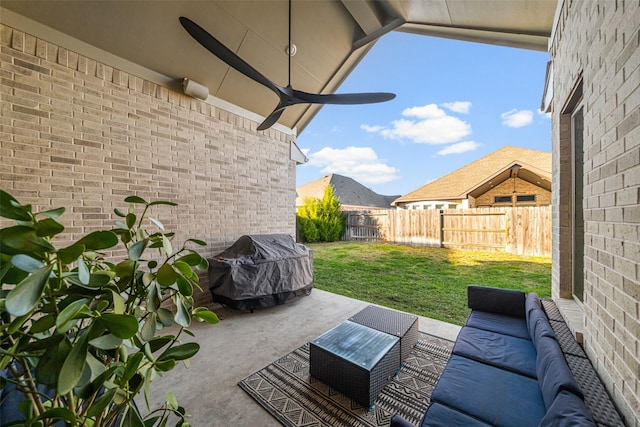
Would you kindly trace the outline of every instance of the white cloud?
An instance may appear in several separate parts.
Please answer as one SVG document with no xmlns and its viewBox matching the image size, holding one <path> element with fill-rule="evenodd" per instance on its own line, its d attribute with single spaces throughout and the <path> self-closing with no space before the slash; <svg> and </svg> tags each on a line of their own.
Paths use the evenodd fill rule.
<svg viewBox="0 0 640 427">
<path fill-rule="evenodd" d="M 469 113 L 472 103 L 467 101 L 457 101 L 455 102 L 446 103 L 440 104 L 444 107 L 454 112 L 466 114 Z"/>
<path fill-rule="evenodd" d="M 441 156 L 452 154 L 460 154 L 468 151 L 472 151 L 478 148 L 481 145 L 473 141 L 463 141 L 446 147 L 436 153 Z"/>
<path fill-rule="evenodd" d="M 322 168 L 321 172 L 325 174 L 335 173 L 347 176 L 363 184 L 380 184 L 389 182 L 399 178 L 397 169 L 386 164 L 380 159 L 371 147 L 349 147 L 342 149 L 336 149 L 329 147 L 325 147 L 320 150 L 307 156 L 311 159 L 306 165 Z"/>
<path fill-rule="evenodd" d="M 513 109 L 507 112 L 501 114 L 503 125 L 514 128 L 518 128 L 530 125 L 533 121 L 533 112 L 530 110 L 521 110 Z"/>
<path fill-rule="evenodd" d="M 550 113 L 545 112 L 540 109 L 537 110 L 537 111 L 539 115 L 545 117 L 543 118 L 551 119 L 551 113 L 549 112 Z"/>
<path fill-rule="evenodd" d="M 392 127 L 361 125 L 361 128 L 369 132 L 379 133 L 386 138 L 391 139 L 408 139 L 416 143 L 439 144 L 444 144 L 454 142 L 471 134 L 471 126 L 466 122 L 456 117 L 450 116 L 435 104 L 429 104 L 405 109 L 401 114 L 410 119 L 399 119 L 391 122 Z"/>
<path fill-rule="evenodd" d="M 363 124 L 359 127 L 369 133 L 377 133 L 381 131 L 385 127 L 379 125 L 371 126 L 364 124 Z"/>
</svg>

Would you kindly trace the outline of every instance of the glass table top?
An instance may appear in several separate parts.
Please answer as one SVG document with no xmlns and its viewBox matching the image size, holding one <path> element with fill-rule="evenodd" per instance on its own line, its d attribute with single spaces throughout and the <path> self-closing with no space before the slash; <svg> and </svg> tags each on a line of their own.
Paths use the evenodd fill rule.
<svg viewBox="0 0 640 427">
<path fill-rule="evenodd" d="M 389 351 L 399 340 L 399 338 L 354 322 L 348 321 L 344 321 L 310 342 L 325 350 L 366 369 L 371 370 L 383 356 L 385 356 Z"/>
</svg>

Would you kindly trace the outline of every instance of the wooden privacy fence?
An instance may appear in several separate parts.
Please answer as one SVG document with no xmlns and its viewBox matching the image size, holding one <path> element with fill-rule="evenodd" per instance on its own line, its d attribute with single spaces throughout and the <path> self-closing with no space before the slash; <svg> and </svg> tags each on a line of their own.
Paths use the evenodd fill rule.
<svg viewBox="0 0 640 427">
<path fill-rule="evenodd" d="M 523 255 L 551 256 L 551 206 L 542 207 L 519 207 L 431 210 L 402 210 L 347 211 L 347 225 L 342 240 L 381 241 L 392 243 L 475 250 L 491 250 Z"/>
</svg>

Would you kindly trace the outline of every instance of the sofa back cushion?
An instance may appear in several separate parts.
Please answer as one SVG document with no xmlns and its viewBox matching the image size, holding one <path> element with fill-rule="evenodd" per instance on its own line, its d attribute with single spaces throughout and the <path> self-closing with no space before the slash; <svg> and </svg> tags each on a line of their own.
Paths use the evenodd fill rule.
<svg viewBox="0 0 640 427">
<path fill-rule="evenodd" d="M 523 318 L 525 317 L 525 293 L 518 290 L 495 288 L 472 285 L 468 287 L 468 306 L 473 310 L 477 310 L 487 312 Z"/>
<path fill-rule="evenodd" d="M 595 427 L 595 423 L 590 414 L 583 400 L 568 391 L 561 391 L 548 409 L 546 414 L 540 423 L 539 427 Z"/>
<path fill-rule="evenodd" d="M 565 390 L 570 392 L 581 398 L 584 398 L 567 364 L 563 354 L 556 340 L 550 337 L 542 336 L 538 341 L 536 348 L 537 353 L 536 362 L 536 370 L 540 387 L 546 408 L 550 408 L 553 402 L 561 391 Z"/>
</svg>

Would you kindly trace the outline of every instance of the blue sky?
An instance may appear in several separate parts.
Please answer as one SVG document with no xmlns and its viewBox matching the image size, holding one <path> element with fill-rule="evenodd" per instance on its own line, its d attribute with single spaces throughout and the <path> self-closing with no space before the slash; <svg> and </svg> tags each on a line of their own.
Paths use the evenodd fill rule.
<svg viewBox="0 0 640 427">
<path fill-rule="evenodd" d="M 386 103 L 350 106 L 325 106 L 298 137 L 297 142 L 310 161 L 297 167 L 297 186 L 301 185 L 331 173 L 348 176 L 379 193 L 387 195 L 406 194 L 433 180 L 507 145 L 511 145 L 545 151 L 551 151 L 551 119 L 539 111 L 543 90 L 548 53 L 393 32 L 377 42 L 336 93 L 359 92 L 392 92 L 397 94 L 395 99 Z"/>
</svg>

